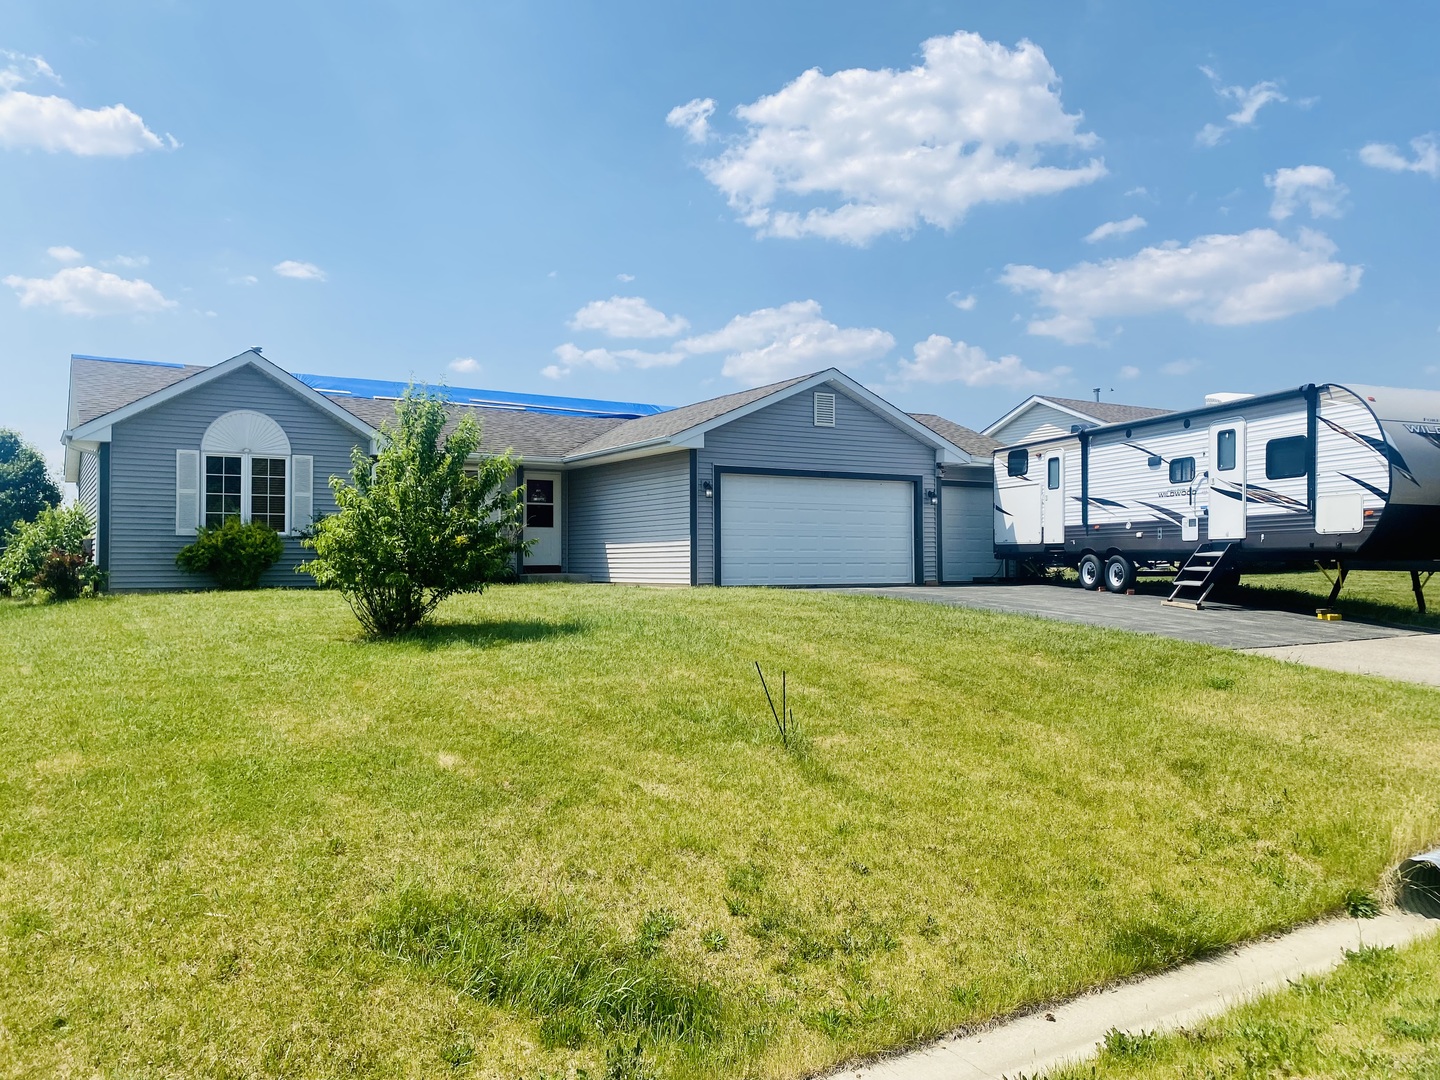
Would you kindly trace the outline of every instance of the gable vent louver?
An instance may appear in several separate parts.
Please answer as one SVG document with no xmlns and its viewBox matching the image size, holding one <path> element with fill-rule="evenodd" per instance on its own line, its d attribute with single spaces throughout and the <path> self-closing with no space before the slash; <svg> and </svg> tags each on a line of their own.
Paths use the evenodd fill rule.
<svg viewBox="0 0 1440 1080">
<path fill-rule="evenodd" d="M 815 392 L 814 397 L 814 426 L 834 427 L 836 423 L 836 401 L 835 394 L 826 392 Z"/>
</svg>

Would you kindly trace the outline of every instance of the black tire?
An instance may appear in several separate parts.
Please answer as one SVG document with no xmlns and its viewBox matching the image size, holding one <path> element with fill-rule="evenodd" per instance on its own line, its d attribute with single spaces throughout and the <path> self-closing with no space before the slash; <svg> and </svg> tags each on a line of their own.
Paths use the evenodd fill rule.
<svg viewBox="0 0 1440 1080">
<path fill-rule="evenodd" d="M 1097 590 L 1102 586 L 1103 576 L 1103 565 L 1099 556 L 1092 553 L 1086 553 L 1081 559 L 1077 568 L 1079 585 L 1084 589 L 1091 591 Z"/>
<path fill-rule="evenodd" d="M 1136 576 L 1136 570 L 1134 564 L 1125 556 L 1117 554 L 1110 557 L 1105 564 L 1104 573 L 1104 583 L 1107 590 L 1117 594 L 1123 594 L 1134 587 Z"/>
</svg>

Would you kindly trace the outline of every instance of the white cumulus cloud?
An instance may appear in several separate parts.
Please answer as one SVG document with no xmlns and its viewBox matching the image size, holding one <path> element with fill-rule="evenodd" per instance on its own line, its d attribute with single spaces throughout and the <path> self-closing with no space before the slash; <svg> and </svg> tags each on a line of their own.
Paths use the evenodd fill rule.
<svg viewBox="0 0 1440 1080">
<path fill-rule="evenodd" d="M 1268 104 L 1285 102 L 1289 99 L 1280 91 L 1279 84 L 1273 81 L 1263 81 L 1248 87 L 1235 85 L 1225 86 L 1216 72 L 1210 68 L 1201 66 L 1201 70 L 1210 81 L 1217 96 L 1222 100 L 1233 104 L 1236 109 L 1226 115 L 1224 124 L 1207 123 L 1195 137 L 1198 144 L 1209 147 L 1217 146 L 1229 132 L 1241 127 L 1253 126 L 1261 108 Z"/>
<path fill-rule="evenodd" d="M 69 99 L 53 94 L 36 94 L 19 88 L 38 79 L 59 85 L 60 80 L 42 57 L 0 50 L 0 146 L 10 149 L 37 149 L 53 153 L 67 152 L 82 156 L 126 156 L 143 151 L 175 147 L 180 144 L 171 136 L 161 137 L 150 130 L 140 116 L 121 103 L 93 109 L 79 106 Z"/>
<path fill-rule="evenodd" d="M 716 107 L 716 102 L 709 98 L 701 99 L 697 98 L 685 104 L 671 108 L 666 117 L 667 125 L 681 130 L 685 133 L 688 140 L 694 143 L 703 143 L 710 137 L 709 119 Z"/>
<path fill-rule="evenodd" d="M 1018 356 L 1007 355 L 992 360 L 983 348 L 933 333 L 928 339 L 915 344 L 913 358 L 900 361 L 888 381 L 903 388 L 917 384 L 936 384 L 958 382 L 971 387 L 995 386 L 1016 389 L 1034 387 L 1053 382 L 1069 372 L 1069 368 L 1059 367 L 1047 373 L 1028 368 Z"/>
<path fill-rule="evenodd" d="M 1193 360 L 1176 360 L 1164 364 L 1161 368 L 1162 373 L 1175 377 L 1183 376 L 1197 370 L 1200 366 L 1198 362 Z"/>
<path fill-rule="evenodd" d="M 1349 192 L 1347 186 L 1339 182 L 1330 168 L 1314 165 L 1302 165 L 1292 168 L 1282 168 L 1265 177 L 1265 185 L 1275 192 L 1269 215 L 1273 220 L 1282 221 L 1290 217 L 1301 207 L 1307 208 L 1312 219 L 1323 217 L 1339 218 L 1343 212 L 1342 204 Z"/>
<path fill-rule="evenodd" d="M 323 270 L 313 263 L 293 260 L 284 260 L 273 267 L 274 272 L 280 276 L 288 278 L 302 280 L 325 281 L 327 276 Z"/>
<path fill-rule="evenodd" d="M 611 350 L 604 348 L 583 349 L 572 343 L 565 343 L 555 348 L 554 353 L 560 362 L 543 367 L 541 374 L 549 379 L 559 379 L 569 375 L 578 368 L 587 367 L 606 372 L 615 372 L 627 365 L 642 369 L 676 365 L 684 359 L 685 354 L 678 351 L 653 352 L 634 349 Z"/>
<path fill-rule="evenodd" d="M 1029 293 L 1052 314 L 1029 322 L 1029 333 L 1055 337 L 1070 344 L 1095 340 L 1095 319 L 1178 311 L 1193 321 L 1219 325 L 1240 325 L 1277 319 L 1335 303 L 1359 288 L 1362 269 L 1333 259 L 1337 248 L 1324 234 L 1304 228 L 1295 242 L 1269 229 L 1255 229 L 1244 233 L 1205 235 L 1184 246 L 1173 243 L 1143 249 L 1133 256 L 1080 264 L 1059 272 L 1028 265 L 1008 265 L 1000 279 L 1016 293 Z"/>
<path fill-rule="evenodd" d="M 970 32 L 924 41 L 922 63 L 907 70 L 856 68 L 827 75 L 812 68 L 775 93 L 735 110 L 746 131 L 700 167 L 745 223 L 762 235 L 786 237 L 817 236 L 861 246 L 889 232 L 910 232 L 922 222 L 947 229 L 957 224 L 973 206 L 1060 192 L 1098 180 L 1107 170 L 1100 159 L 1077 160 L 1074 154 L 1097 146 L 1096 135 L 1080 131 L 1081 114 L 1065 112 L 1058 90 L 1059 79 L 1040 46 L 1024 40 L 1012 50 Z"/>
<path fill-rule="evenodd" d="M 962 295 L 959 291 L 953 291 L 945 297 L 949 303 L 956 308 L 962 311 L 970 311 L 974 309 L 977 303 L 977 297 L 973 294 L 966 294 Z"/>
<path fill-rule="evenodd" d="M 689 355 L 726 353 L 721 373 L 752 386 L 834 366 L 857 365 L 887 354 L 894 346 L 893 335 L 877 328 L 842 328 L 824 318 L 819 302 L 807 299 L 734 317 L 723 329 L 680 341 L 675 347 Z"/>
<path fill-rule="evenodd" d="M 1125 365 L 1120 368 L 1118 374 L 1121 379 L 1132 380 L 1138 378 L 1142 373 L 1139 367 L 1132 365 Z"/>
<path fill-rule="evenodd" d="M 482 365 L 472 357 L 459 357 L 451 361 L 448 365 L 448 369 L 452 372 L 468 375 L 479 374 L 482 370 Z"/>
<path fill-rule="evenodd" d="M 65 245 L 47 247 L 47 255 L 58 262 L 69 263 L 81 261 L 84 257 L 82 253 L 73 247 Z"/>
<path fill-rule="evenodd" d="M 579 331 L 597 331 L 613 338 L 634 339 L 673 337 L 684 332 L 690 325 L 682 316 L 669 316 L 650 306 L 644 298 L 613 296 L 607 300 L 592 301 L 577 311 L 568 324 L 571 329 Z"/>
<path fill-rule="evenodd" d="M 52 307 L 64 313 L 86 316 L 154 313 L 177 307 L 176 302 L 169 300 L 150 283 L 139 279 L 126 279 L 91 266 L 63 268 L 50 278 L 25 278 L 15 275 L 6 276 L 2 281 L 17 292 L 22 307 Z"/>
<path fill-rule="evenodd" d="M 1363 147 L 1359 155 L 1362 162 L 1370 166 L 1396 172 L 1410 171 L 1424 174 L 1434 179 L 1440 179 L 1440 145 L 1433 133 L 1412 138 L 1409 144 L 1414 156 L 1407 159 L 1393 144 L 1372 143 Z"/>
<path fill-rule="evenodd" d="M 148 266 L 150 262 L 149 257 L 144 255 L 135 256 L 119 255 L 105 261 L 101 264 L 126 269 L 138 269 Z"/>
<path fill-rule="evenodd" d="M 1123 220 L 1106 222 L 1098 226 L 1084 237 L 1085 242 L 1094 244 L 1102 240 L 1118 236 L 1122 236 L 1146 227 L 1148 223 L 1144 218 L 1137 214 Z"/>
</svg>

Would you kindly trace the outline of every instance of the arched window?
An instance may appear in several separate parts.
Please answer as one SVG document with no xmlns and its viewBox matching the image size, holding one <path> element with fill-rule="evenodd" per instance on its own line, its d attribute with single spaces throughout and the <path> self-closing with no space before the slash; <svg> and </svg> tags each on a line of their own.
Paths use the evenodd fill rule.
<svg viewBox="0 0 1440 1080">
<path fill-rule="evenodd" d="M 281 533 L 287 532 L 291 443 L 282 428 L 269 416 L 250 410 L 236 410 L 218 417 L 206 431 L 201 444 L 203 495 L 201 522 L 207 528 L 216 527 L 228 520 L 263 522 Z"/>
</svg>

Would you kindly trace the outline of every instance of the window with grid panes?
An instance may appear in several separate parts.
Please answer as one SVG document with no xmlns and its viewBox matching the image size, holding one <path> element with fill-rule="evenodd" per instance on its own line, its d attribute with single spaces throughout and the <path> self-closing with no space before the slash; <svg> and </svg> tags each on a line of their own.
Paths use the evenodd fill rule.
<svg viewBox="0 0 1440 1080">
<path fill-rule="evenodd" d="M 286 460 L 282 458 L 253 458 L 251 462 L 251 506 L 250 521 L 267 524 L 279 533 L 286 530 L 285 484 L 286 478 Z"/>
<path fill-rule="evenodd" d="M 220 527 L 228 518 L 240 519 L 242 512 L 242 458 L 238 456 L 207 455 L 205 459 L 205 506 L 204 523 L 206 528 Z"/>
</svg>

